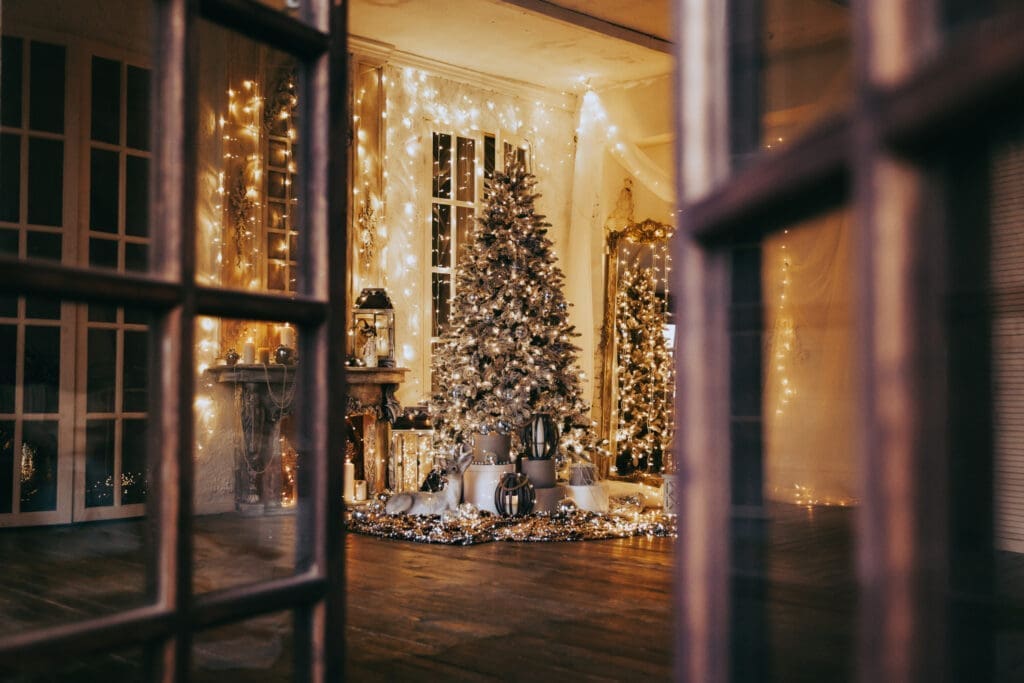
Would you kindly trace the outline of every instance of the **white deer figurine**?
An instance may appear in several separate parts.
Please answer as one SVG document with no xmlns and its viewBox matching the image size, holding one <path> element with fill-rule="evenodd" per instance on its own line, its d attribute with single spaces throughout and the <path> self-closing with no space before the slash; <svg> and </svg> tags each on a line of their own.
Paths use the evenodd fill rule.
<svg viewBox="0 0 1024 683">
<path fill-rule="evenodd" d="M 461 501 L 463 486 L 463 475 L 473 459 L 473 452 L 464 452 L 455 457 L 455 461 L 449 461 L 444 469 L 445 485 L 439 492 L 420 492 L 400 493 L 393 496 L 387 501 L 385 509 L 388 514 L 393 515 L 404 513 L 411 515 L 440 515 L 443 511 L 456 509 Z"/>
</svg>

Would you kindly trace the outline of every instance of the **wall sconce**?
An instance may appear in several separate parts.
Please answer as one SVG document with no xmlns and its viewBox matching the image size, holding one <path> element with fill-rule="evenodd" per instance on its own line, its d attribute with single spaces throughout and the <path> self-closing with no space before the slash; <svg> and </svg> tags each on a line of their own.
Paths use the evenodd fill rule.
<svg viewBox="0 0 1024 683">
<path fill-rule="evenodd" d="M 383 288 L 364 288 L 354 304 L 353 319 L 354 355 L 361 358 L 370 366 L 395 367 L 395 314 L 392 302 Z"/>
</svg>

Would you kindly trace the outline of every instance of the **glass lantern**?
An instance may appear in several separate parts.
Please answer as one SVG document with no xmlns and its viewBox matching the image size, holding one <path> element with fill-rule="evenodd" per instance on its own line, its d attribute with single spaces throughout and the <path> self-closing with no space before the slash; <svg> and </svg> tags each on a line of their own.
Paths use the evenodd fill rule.
<svg viewBox="0 0 1024 683">
<path fill-rule="evenodd" d="M 364 288 L 356 300 L 353 315 L 353 323 L 354 355 L 364 360 L 367 366 L 395 367 L 395 312 L 391 301 L 384 288 Z"/>
</svg>

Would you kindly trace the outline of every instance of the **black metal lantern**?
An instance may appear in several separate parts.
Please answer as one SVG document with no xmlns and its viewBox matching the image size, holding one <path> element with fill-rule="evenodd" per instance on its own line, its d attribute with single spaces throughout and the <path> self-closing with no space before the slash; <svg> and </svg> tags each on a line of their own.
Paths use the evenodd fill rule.
<svg viewBox="0 0 1024 683">
<path fill-rule="evenodd" d="M 495 506 L 498 513 L 504 517 L 526 515 L 532 510 L 536 499 L 536 492 L 528 477 L 524 474 L 513 472 L 503 474 L 495 491 Z"/>
<path fill-rule="evenodd" d="M 376 359 L 376 365 L 384 367 L 395 367 L 395 312 L 391 301 L 384 288 L 364 288 L 357 299 L 353 313 L 353 355 L 363 359 Z"/>
<path fill-rule="evenodd" d="M 522 434 L 522 440 L 526 455 L 531 460 L 544 460 L 552 458 L 557 450 L 559 439 L 559 434 L 557 425 L 550 415 L 546 413 L 535 413 L 528 422 Z"/>
</svg>

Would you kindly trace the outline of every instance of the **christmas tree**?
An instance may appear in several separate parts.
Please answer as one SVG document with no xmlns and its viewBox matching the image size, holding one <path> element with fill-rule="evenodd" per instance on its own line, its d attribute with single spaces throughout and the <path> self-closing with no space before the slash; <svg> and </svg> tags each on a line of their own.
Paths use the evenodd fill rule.
<svg viewBox="0 0 1024 683">
<path fill-rule="evenodd" d="M 563 293 L 564 275 L 557 265 L 544 216 L 535 213 L 535 177 L 512 159 L 506 172 L 497 172 L 487 186 L 487 203 L 475 227 L 471 243 L 457 261 L 449 333 L 435 349 L 432 364 L 434 392 L 430 408 L 442 447 L 471 440 L 473 433 L 516 433 L 534 412 L 548 412 L 563 429 L 562 452 L 579 455 L 591 447 L 589 409 L 583 400 L 574 337 L 579 336 L 568 320 L 568 306 Z"/>
<path fill-rule="evenodd" d="M 621 475 L 638 469 L 654 472 L 660 472 L 672 433 L 673 389 L 673 359 L 664 331 L 666 316 L 665 302 L 657 295 L 655 269 L 632 267 L 624 272 L 617 300 L 616 332 L 617 352 L 617 371 L 619 406 L 616 436 L 617 446 L 616 468 Z"/>
</svg>

